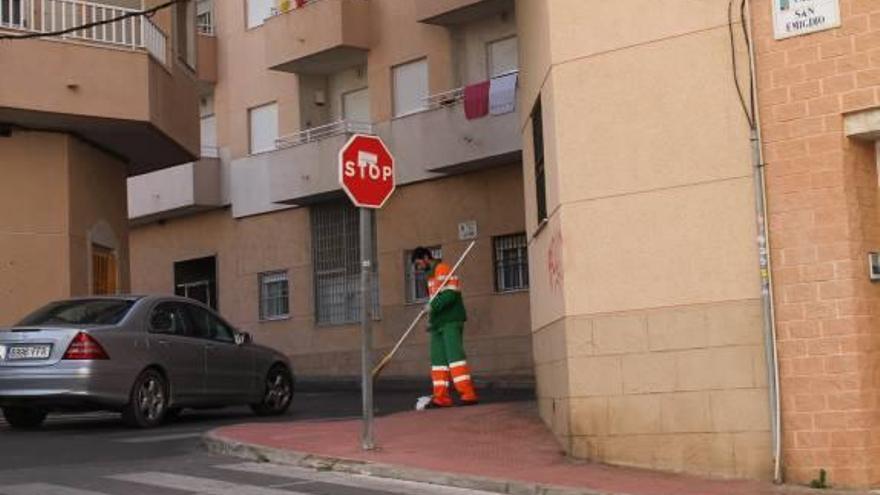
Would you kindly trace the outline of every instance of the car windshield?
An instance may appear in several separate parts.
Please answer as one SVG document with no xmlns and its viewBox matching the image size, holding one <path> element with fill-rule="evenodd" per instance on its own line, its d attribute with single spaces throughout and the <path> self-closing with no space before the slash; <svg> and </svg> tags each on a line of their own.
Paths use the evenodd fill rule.
<svg viewBox="0 0 880 495">
<path fill-rule="evenodd" d="M 53 324 L 60 325 L 114 325 L 119 323 L 128 313 L 136 301 L 116 299 L 96 299 L 92 300 L 61 301 L 48 304 L 25 318 L 17 325 L 22 326 L 49 325 Z"/>
</svg>

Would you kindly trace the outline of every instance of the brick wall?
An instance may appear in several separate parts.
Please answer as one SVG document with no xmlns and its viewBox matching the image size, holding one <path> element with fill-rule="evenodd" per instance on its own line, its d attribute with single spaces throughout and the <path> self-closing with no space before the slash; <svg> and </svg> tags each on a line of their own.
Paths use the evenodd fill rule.
<svg viewBox="0 0 880 495">
<path fill-rule="evenodd" d="M 880 406 L 877 395 L 878 343 L 877 316 L 880 305 L 880 286 L 872 285 L 867 278 L 866 253 L 880 247 L 877 211 L 877 180 L 874 144 L 845 138 L 843 124 L 845 113 L 880 106 L 880 0 L 841 0 L 842 28 L 779 41 L 774 41 L 770 0 L 757 0 L 753 6 L 758 70 L 760 107 L 765 144 L 768 197 L 780 362 L 785 464 L 788 482 L 810 482 L 822 467 L 829 472 L 831 483 L 840 486 L 880 485 Z"/>
</svg>

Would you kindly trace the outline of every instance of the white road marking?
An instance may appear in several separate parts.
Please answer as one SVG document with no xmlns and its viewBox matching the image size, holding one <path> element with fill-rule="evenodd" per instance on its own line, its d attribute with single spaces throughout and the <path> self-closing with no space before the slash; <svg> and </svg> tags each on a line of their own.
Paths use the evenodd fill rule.
<svg viewBox="0 0 880 495">
<path fill-rule="evenodd" d="M 104 493 L 67 487 L 63 486 L 43 483 L 33 483 L 29 484 L 13 485 L 0 487 L 0 494 L 7 495 L 108 495 Z"/>
<path fill-rule="evenodd" d="M 147 443 L 162 442 L 180 440 L 200 437 L 204 434 L 201 432 L 196 432 L 194 433 L 185 433 L 151 436 L 126 438 L 114 440 L 115 442 L 124 443 L 130 443 L 134 444 Z"/>
<path fill-rule="evenodd" d="M 219 480 L 160 472 L 145 472 L 128 474 L 107 476 L 111 479 L 153 486 L 194 492 L 200 495 L 308 495 L 303 493 L 258 486 L 233 483 Z"/>
<path fill-rule="evenodd" d="M 234 471 L 268 475 L 277 477 L 297 479 L 330 484 L 381 491 L 403 495 L 411 495 L 415 493 L 422 493 L 434 495 L 488 495 L 488 492 L 423 483 L 362 475 L 327 472 L 319 472 L 311 469 L 267 463 L 251 463 L 219 465 L 213 467 Z"/>
</svg>

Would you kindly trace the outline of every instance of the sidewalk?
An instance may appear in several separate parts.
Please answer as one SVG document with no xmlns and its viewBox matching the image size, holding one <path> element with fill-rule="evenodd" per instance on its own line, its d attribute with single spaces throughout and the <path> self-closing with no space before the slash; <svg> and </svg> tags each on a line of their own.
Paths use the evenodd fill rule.
<svg viewBox="0 0 880 495">
<path fill-rule="evenodd" d="M 408 412 L 377 418 L 375 424 L 377 451 L 366 453 L 360 449 L 361 421 L 304 422 L 238 425 L 214 430 L 204 438 L 211 451 L 254 459 L 313 468 L 418 481 L 511 494 L 696 495 L 776 495 L 827 494 L 831 492 L 745 481 L 721 481 L 573 461 L 563 455 L 554 438 L 537 416 L 534 402 L 519 402 L 419 412 Z"/>
</svg>

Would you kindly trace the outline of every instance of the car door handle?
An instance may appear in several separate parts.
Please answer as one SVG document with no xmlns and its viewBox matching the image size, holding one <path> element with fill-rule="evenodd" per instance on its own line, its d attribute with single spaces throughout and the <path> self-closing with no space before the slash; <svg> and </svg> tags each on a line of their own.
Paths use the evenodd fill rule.
<svg viewBox="0 0 880 495">
<path fill-rule="evenodd" d="M 164 346 L 168 346 L 170 345 L 170 341 L 162 339 L 161 339 L 157 341 L 159 345 Z"/>
</svg>

